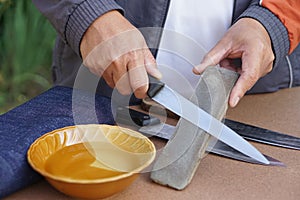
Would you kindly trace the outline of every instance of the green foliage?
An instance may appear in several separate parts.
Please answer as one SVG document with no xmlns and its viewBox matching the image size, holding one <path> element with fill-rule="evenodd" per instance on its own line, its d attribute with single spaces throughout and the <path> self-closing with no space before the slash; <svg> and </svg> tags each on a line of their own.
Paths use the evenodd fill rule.
<svg viewBox="0 0 300 200">
<path fill-rule="evenodd" d="M 10 6 L 11 2 L 11 0 L 0 0 L 0 20 L 1 18 L 1 17 L 5 10 Z"/>
<path fill-rule="evenodd" d="M 51 86 L 50 70 L 52 50 L 55 38 L 55 31 L 48 22 L 33 5 L 31 1 L 25 0 L 16 0 L 12 1 L 6 0 L 0 0 L 0 28 L 0 97 L 0 113 L 6 111 L 12 107 L 20 104 L 47 89 Z M 1 9 L 3 13 L 1 18 Z"/>
</svg>

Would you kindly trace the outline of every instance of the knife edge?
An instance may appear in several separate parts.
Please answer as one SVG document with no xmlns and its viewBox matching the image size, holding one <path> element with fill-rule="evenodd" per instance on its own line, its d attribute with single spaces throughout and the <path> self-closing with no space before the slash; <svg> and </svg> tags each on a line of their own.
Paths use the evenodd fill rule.
<svg viewBox="0 0 300 200">
<path fill-rule="evenodd" d="M 209 144 L 207 152 L 210 153 L 228 158 L 229 158 L 249 163 L 270 166 L 277 166 L 284 167 L 287 166 L 283 163 L 267 155 L 263 154 L 269 162 L 269 164 L 265 164 L 257 161 L 254 159 L 239 152 L 220 141 L 216 141 L 218 142 L 211 143 Z M 175 131 L 176 127 L 168 124 L 164 124 L 163 123 L 159 124 L 148 126 L 141 127 L 138 131 L 149 137 L 153 136 L 164 140 L 169 140 L 172 136 Z"/>
<path fill-rule="evenodd" d="M 225 119 L 224 123 L 233 130 L 246 139 L 253 141 L 271 145 L 276 146 L 288 148 L 298 150 L 300 150 L 300 138 L 286 134 L 266 129 L 252 125 L 243 123 L 228 119 Z"/>
<path fill-rule="evenodd" d="M 269 162 L 254 146 L 249 143 L 243 138 L 231 129 L 203 110 L 176 92 L 166 85 L 165 85 L 156 92 L 155 96 L 152 96 L 152 99 L 168 109 L 192 123 L 213 136 L 224 142 L 228 145 L 249 156 L 257 160 L 262 163 L 269 164 Z"/>
</svg>

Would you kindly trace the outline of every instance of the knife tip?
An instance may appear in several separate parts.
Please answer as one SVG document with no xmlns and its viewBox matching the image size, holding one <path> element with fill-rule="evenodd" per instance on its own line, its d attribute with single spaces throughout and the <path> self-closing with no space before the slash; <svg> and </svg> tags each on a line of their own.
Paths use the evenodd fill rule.
<svg viewBox="0 0 300 200">
<path fill-rule="evenodd" d="M 270 165 L 270 161 L 264 156 L 263 155 L 262 159 L 260 159 L 263 164 Z"/>
<path fill-rule="evenodd" d="M 285 164 L 280 161 L 273 158 L 269 156 L 265 155 L 264 155 L 266 159 L 268 159 L 269 162 L 268 166 L 276 166 L 283 167 L 287 167 Z"/>
</svg>

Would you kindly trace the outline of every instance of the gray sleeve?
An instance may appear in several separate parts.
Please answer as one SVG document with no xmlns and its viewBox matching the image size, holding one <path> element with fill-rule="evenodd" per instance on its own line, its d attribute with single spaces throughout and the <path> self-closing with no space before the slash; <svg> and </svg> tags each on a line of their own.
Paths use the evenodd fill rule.
<svg viewBox="0 0 300 200">
<path fill-rule="evenodd" d="M 275 60 L 274 63 L 273 68 L 276 68 L 277 66 L 284 57 L 288 54 L 290 46 L 289 40 L 288 33 L 286 28 L 282 23 L 272 12 L 256 3 L 252 3 L 238 18 L 237 20 L 241 18 L 245 18 L 246 17 L 255 19 L 261 23 L 264 26 L 268 33 L 271 39 L 273 51 L 275 56 Z"/>
<path fill-rule="evenodd" d="M 55 0 L 32 0 L 41 13 L 46 16 L 56 30 L 58 34 L 64 42 L 70 46 L 79 56 L 80 54 L 80 43 L 83 36 L 87 29 L 98 17 L 111 10 L 118 10 L 123 12 L 122 8 L 113 0 Z"/>
</svg>

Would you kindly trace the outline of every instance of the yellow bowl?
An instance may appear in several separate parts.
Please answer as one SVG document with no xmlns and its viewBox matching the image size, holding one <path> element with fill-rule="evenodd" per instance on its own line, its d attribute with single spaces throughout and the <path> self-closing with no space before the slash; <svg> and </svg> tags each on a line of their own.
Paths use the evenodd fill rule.
<svg viewBox="0 0 300 200">
<path fill-rule="evenodd" d="M 67 127 L 50 132 L 37 139 L 30 147 L 27 154 L 29 164 L 38 172 L 45 177 L 50 184 L 58 190 L 67 195 L 79 198 L 92 199 L 96 199 L 108 197 L 121 191 L 128 187 L 137 177 L 141 173 L 151 164 L 155 157 L 156 150 L 154 144 L 146 137 L 135 131 L 117 126 L 90 124 L 88 125 L 80 125 Z"/>
</svg>

